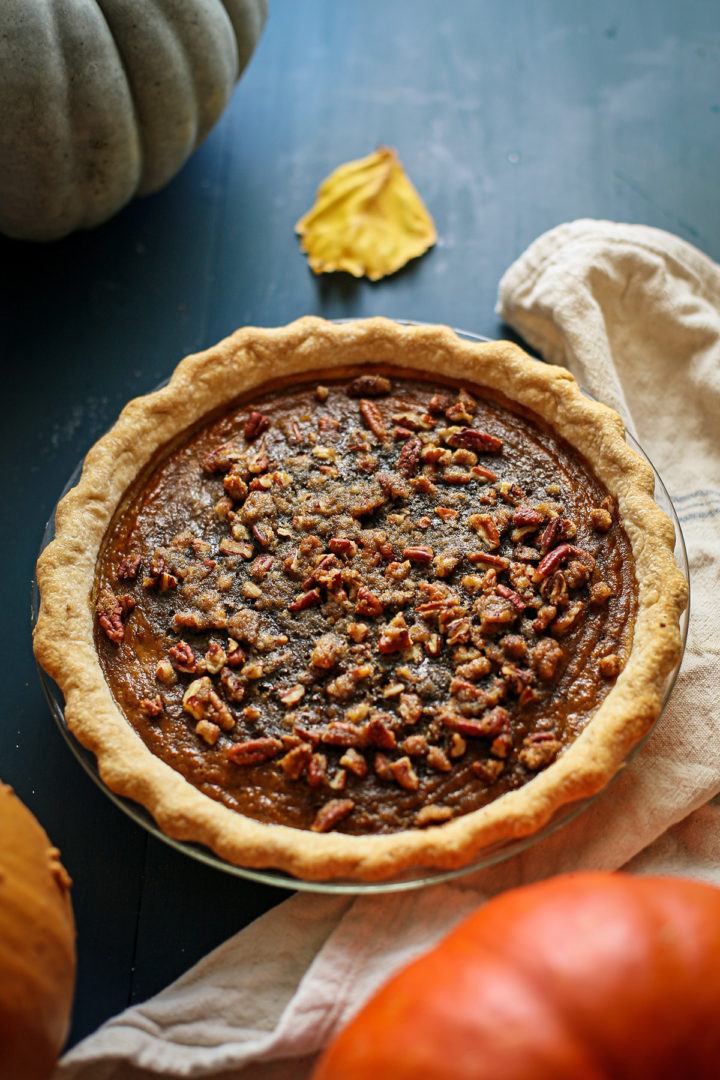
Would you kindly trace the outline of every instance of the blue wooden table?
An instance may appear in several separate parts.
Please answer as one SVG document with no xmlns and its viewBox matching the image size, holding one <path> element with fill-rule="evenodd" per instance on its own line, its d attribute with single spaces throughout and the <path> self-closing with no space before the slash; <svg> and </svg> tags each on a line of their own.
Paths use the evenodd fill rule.
<svg viewBox="0 0 720 1080">
<path fill-rule="evenodd" d="M 129 206 L 105 226 L 46 246 L 0 240 L 0 354 L 3 363 L 2 482 L 3 665 L 0 776 L 15 787 L 59 846 L 73 879 L 80 965 L 71 1043 L 121 1009 L 159 990 L 208 951 L 288 894 L 201 865 L 148 835 L 114 806 L 81 769 L 56 728 L 41 691 L 30 645 L 30 583 L 44 525 L 71 470 L 128 399 L 154 388 L 186 353 L 208 346 L 242 324 L 279 325 L 307 312 L 336 317 L 378 314 L 445 323 L 494 337 L 505 333 L 493 311 L 500 275 L 538 234 L 562 222 L 583 216 L 646 223 L 674 232 L 720 260 L 720 10 L 708 0 L 602 2 L 511 0 L 273 0 L 261 43 L 225 115 L 204 145 L 165 191 Z M 381 143 L 394 147 L 435 219 L 440 240 L 430 254 L 377 285 L 342 275 L 314 277 L 300 252 L 292 226 L 312 202 L 318 184 L 338 163 L 367 154 Z"/>
</svg>

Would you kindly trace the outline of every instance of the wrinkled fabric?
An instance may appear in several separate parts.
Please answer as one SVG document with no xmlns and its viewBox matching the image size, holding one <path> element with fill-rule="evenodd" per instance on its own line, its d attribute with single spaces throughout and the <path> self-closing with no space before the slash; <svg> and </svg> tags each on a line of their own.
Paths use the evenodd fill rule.
<svg viewBox="0 0 720 1080">
<path fill-rule="evenodd" d="M 119 1015 L 69 1052 L 58 1066 L 54 1080 L 149 1080 L 153 1077 L 210 1077 L 217 1080 L 305 1080 L 321 1047 L 390 974 L 430 946 L 492 894 L 553 874 L 591 868 L 681 874 L 720 884 L 720 777 L 719 731 L 720 569 L 720 267 L 684 241 L 654 228 L 578 220 L 545 233 L 510 267 L 499 286 L 498 314 L 546 360 L 569 367 L 584 387 L 619 411 L 662 476 L 675 505 L 686 542 L 692 582 L 692 612 L 685 659 L 671 699 L 652 734 L 634 760 L 584 812 L 557 831 L 497 866 L 423 889 L 357 897 L 297 894 L 240 932 L 154 998 Z"/>
</svg>

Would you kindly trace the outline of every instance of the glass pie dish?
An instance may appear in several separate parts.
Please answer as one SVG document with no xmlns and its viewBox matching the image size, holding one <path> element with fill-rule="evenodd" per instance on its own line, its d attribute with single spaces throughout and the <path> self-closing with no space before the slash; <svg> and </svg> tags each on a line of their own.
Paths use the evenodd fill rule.
<svg viewBox="0 0 720 1080">
<path fill-rule="evenodd" d="M 158 827 L 149 813 L 138 804 L 111 791 L 101 779 L 94 755 L 83 749 L 66 725 L 62 693 L 41 668 L 41 677 L 53 714 L 76 756 L 111 799 L 151 833 L 180 850 L 213 866 L 252 880 L 283 887 L 328 892 L 379 892 L 417 887 L 454 878 L 491 865 L 528 847 L 568 821 L 591 802 L 597 794 L 564 804 L 542 827 L 529 835 L 480 848 L 470 863 L 451 869 L 427 870 L 422 865 L 379 881 L 364 882 L 334 877 L 330 880 L 304 880 L 282 871 L 248 868 L 230 863 L 200 844 L 173 839 Z M 687 583 L 687 560 L 679 524 L 668 495 L 657 472 L 653 469 L 656 502 L 672 521 L 675 529 L 675 560 Z M 680 663 L 680 657 L 667 676 L 663 689 L 663 706 L 668 700 Z M 54 537 L 53 516 L 43 539 L 43 550 Z M 683 645 L 686 636 L 688 619 L 687 608 L 679 624 Z M 486 340 L 464 332 L 456 332 L 459 338 L 474 342 Z M 76 483 L 81 470 L 79 465 L 68 483 L 68 489 Z M 627 435 L 629 445 L 647 459 L 631 436 Z M 34 601 L 34 618 L 38 607 L 36 590 Z"/>
</svg>

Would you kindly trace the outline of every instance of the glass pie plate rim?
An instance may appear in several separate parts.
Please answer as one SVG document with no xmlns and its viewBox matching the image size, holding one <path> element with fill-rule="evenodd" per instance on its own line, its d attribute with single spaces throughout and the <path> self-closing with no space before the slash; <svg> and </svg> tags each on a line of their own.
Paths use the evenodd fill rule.
<svg viewBox="0 0 720 1080">
<path fill-rule="evenodd" d="M 496 843 L 480 850 L 476 858 L 465 866 L 449 870 L 437 870 L 420 866 L 383 880 L 367 882 L 342 879 L 306 880 L 272 868 L 255 869 L 232 864 L 199 843 L 177 840 L 165 834 L 142 805 L 112 791 L 100 777 L 94 754 L 81 745 L 69 729 L 65 719 L 63 694 L 53 679 L 37 664 L 40 681 L 52 715 L 67 745 L 86 772 L 110 800 L 134 822 L 154 837 L 177 851 L 213 868 L 256 883 L 299 891 L 342 894 L 378 894 L 415 889 L 453 880 L 492 866 L 526 850 L 571 821 L 611 787 L 621 770 L 597 793 L 561 807 L 543 827 L 529 835 Z M 659 473 L 633 434 L 626 428 L 626 441 L 651 466 L 655 480 L 655 501 L 672 521 L 675 531 L 674 558 L 690 587 L 688 557 L 681 526 L 671 499 Z M 689 625 L 690 597 L 680 620 L 681 650 L 676 664 L 665 680 L 661 710 L 653 726 L 632 750 L 624 764 L 629 764 L 647 740 L 668 704 L 682 663 Z M 56 504 L 44 529 L 40 547 L 41 554 L 53 538 Z M 31 619 L 34 628 L 39 610 L 39 589 L 35 575 L 32 584 Z M 74 468 L 57 502 L 78 482 L 84 462 L 84 457 Z M 486 342 L 492 339 L 469 331 L 452 328 L 460 338 L 475 342 Z M 429 325 L 418 321 L 397 318 L 392 320 L 402 325 Z M 351 319 L 333 319 L 337 324 L 355 321 Z M 595 396 L 582 389 L 590 398 Z"/>
</svg>

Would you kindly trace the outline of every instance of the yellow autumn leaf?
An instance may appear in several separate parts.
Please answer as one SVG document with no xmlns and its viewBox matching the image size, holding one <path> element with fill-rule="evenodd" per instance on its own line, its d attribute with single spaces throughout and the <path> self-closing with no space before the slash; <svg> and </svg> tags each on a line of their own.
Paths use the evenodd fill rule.
<svg viewBox="0 0 720 1080">
<path fill-rule="evenodd" d="M 318 190 L 314 206 L 296 223 L 295 230 L 300 235 L 302 248 L 308 255 L 309 265 L 316 274 L 344 270 L 356 276 L 377 280 L 398 270 L 413 258 L 421 255 L 437 241 L 434 223 L 392 149 L 381 147 L 367 157 L 342 164 L 325 179 Z"/>
</svg>

